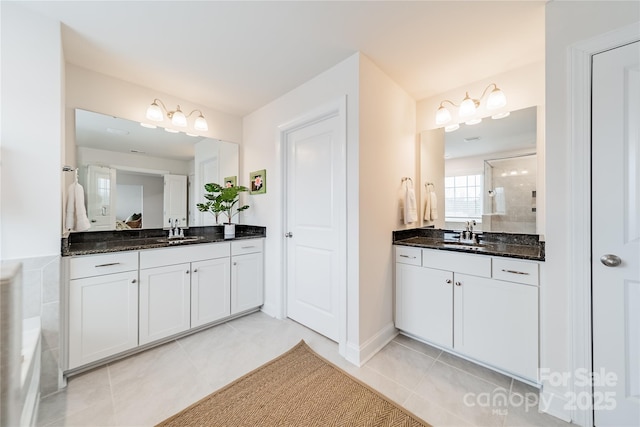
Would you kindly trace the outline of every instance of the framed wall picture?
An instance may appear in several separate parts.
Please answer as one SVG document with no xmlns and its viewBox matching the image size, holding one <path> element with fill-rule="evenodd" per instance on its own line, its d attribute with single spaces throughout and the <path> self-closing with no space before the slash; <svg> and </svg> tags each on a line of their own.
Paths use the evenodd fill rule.
<svg viewBox="0 0 640 427">
<path fill-rule="evenodd" d="M 228 177 L 225 177 L 224 180 L 223 186 L 226 187 L 235 187 L 237 184 L 237 176 L 232 176 Z"/>
<path fill-rule="evenodd" d="M 266 169 L 256 171 L 250 173 L 250 194 L 262 194 L 266 193 Z"/>
</svg>

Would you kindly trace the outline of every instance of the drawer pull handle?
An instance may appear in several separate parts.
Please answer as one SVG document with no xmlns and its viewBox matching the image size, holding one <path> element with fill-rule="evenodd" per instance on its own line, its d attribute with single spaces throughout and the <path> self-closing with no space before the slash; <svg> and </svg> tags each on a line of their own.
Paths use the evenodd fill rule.
<svg viewBox="0 0 640 427">
<path fill-rule="evenodd" d="M 500 270 L 503 272 L 515 274 L 524 275 L 530 275 L 530 273 L 513 270 L 505 269 Z"/>
<path fill-rule="evenodd" d="M 130 282 L 133 284 L 134 284 L 138 281 L 135 279 L 134 279 Z"/>
<path fill-rule="evenodd" d="M 93 267 L 97 268 L 102 267 L 106 267 L 111 266 L 118 265 L 121 263 L 119 262 L 114 262 L 112 263 L 108 263 L 96 265 Z"/>
<path fill-rule="evenodd" d="M 193 270 L 194 273 L 197 273 L 198 271 L 197 267 L 196 269 Z"/>
<path fill-rule="evenodd" d="M 416 256 L 410 256 L 402 254 L 398 256 L 400 256 L 400 257 L 412 259 L 416 259 Z"/>
<path fill-rule="evenodd" d="M 456 286 L 460 286 L 463 284 L 459 281 L 456 281 L 455 284 Z"/>
<path fill-rule="evenodd" d="M 242 246 L 241 249 L 248 249 L 255 248 L 255 246 Z"/>
<path fill-rule="evenodd" d="M 452 280 L 451 279 L 447 279 L 444 281 L 448 284 L 451 284 L 452 282 Z"/>
</svg>

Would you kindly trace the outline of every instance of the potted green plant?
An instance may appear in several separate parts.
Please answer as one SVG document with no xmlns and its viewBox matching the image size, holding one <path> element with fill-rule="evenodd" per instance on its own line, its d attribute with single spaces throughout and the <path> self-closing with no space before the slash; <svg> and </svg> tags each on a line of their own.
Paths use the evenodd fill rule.
<svg viewBox="0 0 640 427">
<path fill-rule="evenodd" d="M 223 187 L 218 184 L 214 183 L 208 183 L 204 185 L 204 187 L 206 192 L 203 197 L 208 201 L 204 203 L 198 203 L 196 206 L 200 212 L 209 212 L 214 215 L 216 226 L 218 223 L 218 219 L 221 212 L 224 212 L 224 208 L 222 206 L 220 196 L 220 192 L 222 191 Z"/>
<path fill-rule="evenodd" d="M 204 186 L 206 191 L 205 198 L 208 199 L 206 203 L 197 204 L 198 209 L 203 212 L 208 211 L 212 213 L 216 218 L 216 224 L 218 220 L 219 213 L 224 213 L 228 219 L 225 224 L 225 231 L 224 233 L 226 238 L 235 236 L 235 224 L 232 224 L 232 217 L 249 208 L 249 205 L 245 205 L 235 208 L 239 201 L 239 193 L 249 191 L 248 187 L 238 186 L 223 187 L 218 184 L 210 183 Z"/>
</svg>

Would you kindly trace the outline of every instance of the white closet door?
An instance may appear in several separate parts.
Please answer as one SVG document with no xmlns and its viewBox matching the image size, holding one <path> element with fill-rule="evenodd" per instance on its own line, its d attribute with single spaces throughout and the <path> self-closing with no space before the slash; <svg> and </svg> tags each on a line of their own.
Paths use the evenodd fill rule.
<svg viewBox="0 0 640 427">
<path fill-rule="evenodd" d="M 640 41 L 593 56 L 592 123 L 592 236 L 593 364 L 595 373 L 607 372 L 608 381 L 597 381 L 594 390 L 595 426 L 640 426 Z"/>
<path fill-rule="evenodd" d="M 346 205 L 345 194 L 346 189 L 344 147 L 340 115 L 336 114 L 305 125 L 288 133 L 286 139 L 286 210 L 287 244 L 286 248 L 287 266 L 287 316 L 337 342 L 340 337 L 340 292 L 345 292 L 345 255 L 342 251 L 345 230 L 344 226 Z"/>
</svg>

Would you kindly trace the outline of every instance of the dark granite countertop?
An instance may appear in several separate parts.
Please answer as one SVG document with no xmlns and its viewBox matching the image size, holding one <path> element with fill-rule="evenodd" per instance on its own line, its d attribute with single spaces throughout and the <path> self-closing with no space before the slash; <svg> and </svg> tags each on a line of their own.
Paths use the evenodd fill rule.
<svg viewBox="0 0 640 427">
<path fill-rule="evenodd" d="M 266 227 L 236 224 L 236 238 L 224 238 L 223 226 L 192 227 L 184 230 L 185 240 L 171 240 L 167 238 L 167 230 L 159 229 L 127 230 L 71 233 L 67 238 L 62 238 L 61 247 L 61 256 L 73 256 L 106 253 L 178 246 L 260 238 L 266 237 Z"/>
<path fill-rule="evenodd" d="M 545 260 L 544 242 L 540 241 L 538 235 L 499 233 L 483 232 L 479 245 L 471 245 L 444 238 L 449 234 L 456 231 L 433 229 L 410 229 L 410 230 L 393 231 L 393 244 L 440 250 L 471 253 L 482 255 L 496 256 L 541 261 Z"/>
</svg>

